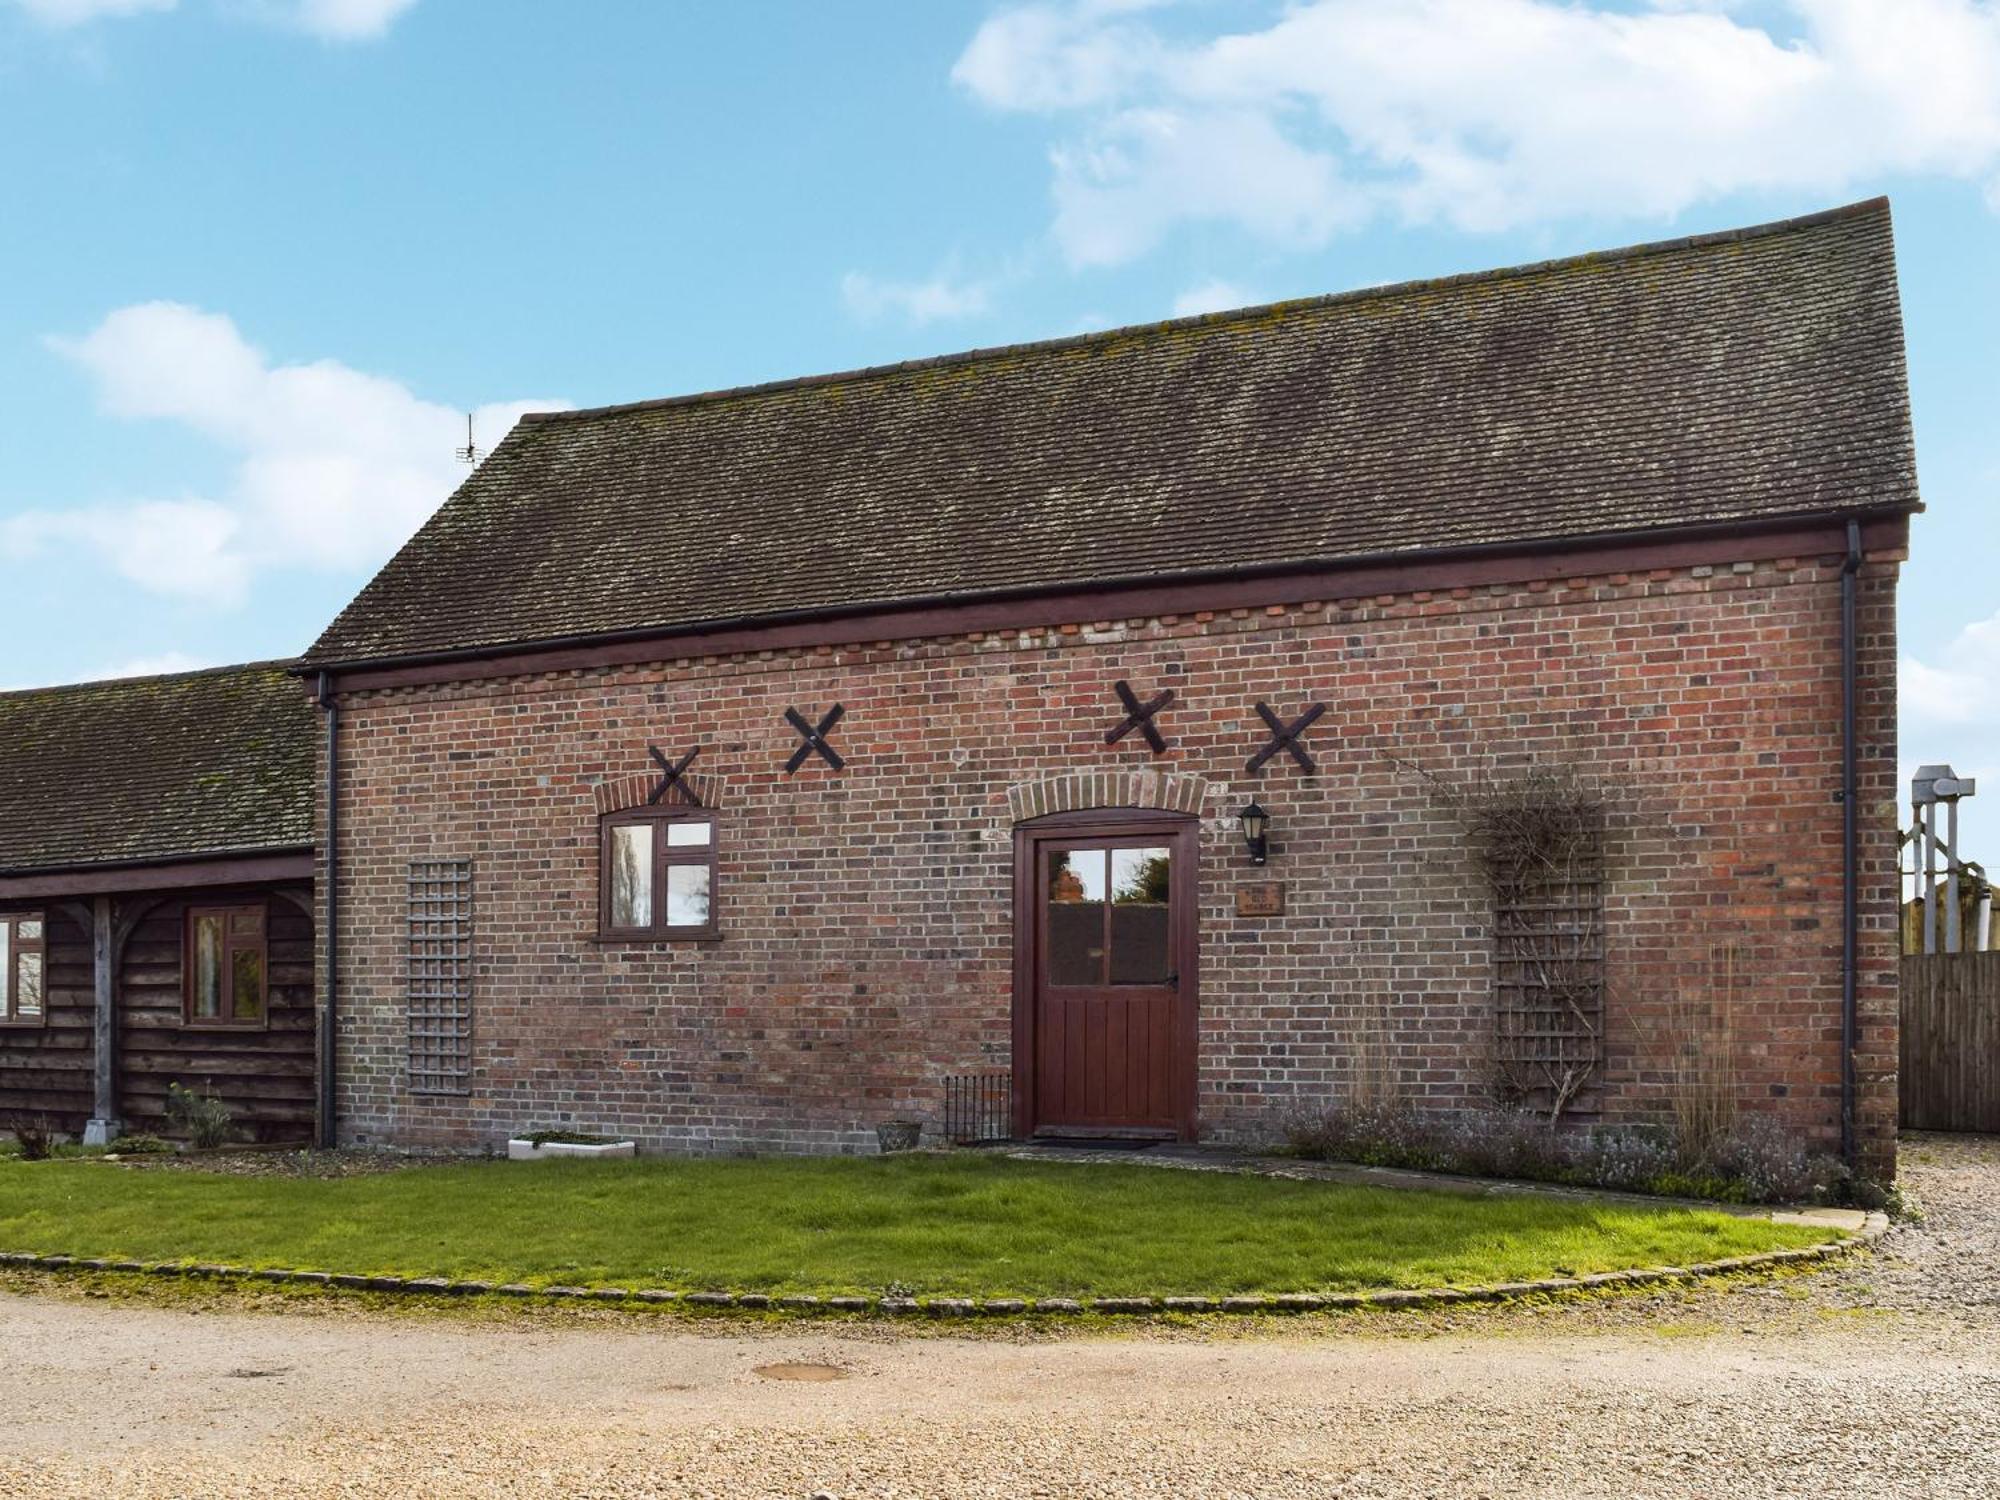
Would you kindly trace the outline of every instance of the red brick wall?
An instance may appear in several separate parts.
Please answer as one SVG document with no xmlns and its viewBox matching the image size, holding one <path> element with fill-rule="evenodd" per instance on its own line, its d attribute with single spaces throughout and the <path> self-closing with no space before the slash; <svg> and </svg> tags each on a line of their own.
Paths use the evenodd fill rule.
<svg viewBox="0 0 2000 1500">
<path fill-rule="evenodd" d="M 1007 1068 L 1010 1049 L 1010 787 L 1079 771 L 1173 771 L 1203 785 L 1199 1117 L 1211 1139 L 1269 1131 L 1291 1106 L 1338 1096 L 1385 1057 L 1398 1087 L 1432 1107 L 1466 1107 L 1487 1098 L 1492 1000 L 1487 905 L 1453 822 L 1412 774 L 1568 763 L 1611 783 L 1606 908 L 1609 976 L 1601 1118 L 1650 1118 L 1666 1108 L 1677 1015 L 1728 992 L 1742 1106 L 1775 1112 L 1829 1148 L 1837 1138 L 1840 1014 L 1839 559 L 1805 558 L 1011 632 L 540 675 L 348 695 L 342 718 L 340 1117 L 342 1138 L 477 1145 L 534 1126 L 629 1132 L 647 1146 L 693 1151 L 869 1149 L 876 1122 L 901 1113 L 938 1121 L 945 1075 Z M 721 942 L 627 947 L 595 941 L 598 786 L 645 770 L 648 741 L 676 755 L 697 743 L 721 812 Z M 1878 1168 L 1891 1158 L 1895 1112 L 1894 557 L 1872 560 L 1862 575 L 1862 1130 Z M 411 858 L 471 858 L 476 886 L 475 1077 L 470 1098 L 413 1098 L 404 1087 L 403 877 Z M 1317 699 L 1329 709 L 1306 738 L 1320 771 L 1307 778 L 1282 757 L 1249 778 L 1260 698 L 1289 718 Z M 1179 694 L 1160 721 L 1172 747 L 1156 760 L 1137 735 L 1107 748 L 1117 678 Z M 836 700 L 848 710 L 834 737 L 848 768 L 781 769 L 797 740 L 780 715 L 791 704 L 812 717 Z M 1254 794 L 1273 814 L 1271 864 L 1248 867 L 1231 814 Z M 1233 892 L 1250 878 L 1287 882 L 1284 916 L 1239 919 Z"/>
</svg>

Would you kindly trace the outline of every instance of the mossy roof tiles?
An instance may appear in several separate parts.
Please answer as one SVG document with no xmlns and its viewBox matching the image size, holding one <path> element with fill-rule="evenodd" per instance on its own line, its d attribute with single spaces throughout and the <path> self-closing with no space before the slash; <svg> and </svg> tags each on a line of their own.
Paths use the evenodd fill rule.
<svg viewBox="0 0 2000 1500">
<path fill-rule="evenodd" d="M 1046 587 L 1212 575 L 1233 569 L 1917 506 L 1890 211 L 1877 200 L 1805 219 L 1530 266 L 797 381 L 525 420 L 324 632 L 309 661 L 378 660 Z"/>
<path fill-rule="evenodd" d="M 0 693 L 0 873 L 172 860 L 311 845 L 317 716 L 308 689 L 282 662 Z"/>
</svg>

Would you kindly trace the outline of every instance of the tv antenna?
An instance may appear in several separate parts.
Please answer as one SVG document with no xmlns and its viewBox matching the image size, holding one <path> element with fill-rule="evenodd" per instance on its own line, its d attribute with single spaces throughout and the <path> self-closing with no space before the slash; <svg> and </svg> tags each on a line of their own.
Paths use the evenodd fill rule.
<svg viewBox="0 0 2000 1500">
<path fill-rule="evenodd" d="M 476 467 L 482 455 L 476 444 L 474 434 L 474 417 L 472 413 L 466 413 L 466 430 L 467 438 L 465 446 L 455 449 L 455 457 L 461 462 Z"/>
</svg>

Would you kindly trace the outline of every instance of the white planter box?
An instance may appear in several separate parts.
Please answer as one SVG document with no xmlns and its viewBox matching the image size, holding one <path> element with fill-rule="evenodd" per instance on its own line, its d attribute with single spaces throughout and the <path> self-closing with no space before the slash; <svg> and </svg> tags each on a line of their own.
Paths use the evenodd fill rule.
<svg viewBox="0 0 2000 1500">
<path fill-rule="evenodd" d="M 636 1145 L 628 1140 L 593 1144 L 551 1141 L 538 1145 L 526 1138 L 511 1138 L 508 1142 L 508 1159 L 513 1160 L 537 1160 L 576 1157 L 634 1157 Z"/>
</svg>

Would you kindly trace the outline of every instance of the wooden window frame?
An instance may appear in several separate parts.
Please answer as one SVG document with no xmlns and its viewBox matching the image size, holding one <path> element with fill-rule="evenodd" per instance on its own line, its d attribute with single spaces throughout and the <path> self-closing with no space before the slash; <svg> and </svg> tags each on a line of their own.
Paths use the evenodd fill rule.
<svg viewBox="0 0 2000 1500">
<path fill-rule="evenodd" d="M 272 986 L 269 959 L 269 911 L 267 902 L 249 900 L 188 905 L 182 919 L 182 1024 L 188 1028 L 250 1032 L 269 1030 Z M 224 932 L 218 1017 L 198 1017 L 195 1013 L 195 970 L 196 958 L 195 927 L 199 917 L 221 915 Z M 235 977 L 233 955 L 239 950 L 253 946 L 259 955 L 263 976 L 263 1003 L 257 1020 L 239 1019 L 234 1014 Z M 259 911 L 260 919 L 255 942 L 235 938 L 230 915 L 247 910 Z"/>
<path fill-rule="evenodd" d="M 598 872 L 598 939 L 607 942 L 639 943 L 716 941 L 720 936 L 719 822 L 713 809 L 684 805 L 668 806 L 643 806 L 604 815 L 600 820 Z M 654 828 L 651 870 L 653 885 L 653 920 L 647 927 L 617 928 L 611 922 L 613 829 L 642 824 Z M 700 926 L 676 926 L 667 924 L 667 870 L 674 866 L 702 866 L 708 869 L 709 889 L 708 922 Z M 691 822 L 704 824 L 710 831 L 706 845 L 670 845 L 665 830 L 670 824 Z"/>
<path fill-rule="evenodd" d="M 46 912 L 31 910 L 0 913 L 0 922 L 9 928 L 4 974 L 0 974 L 0 1028 L 35 1030 L 47 1027 L 50 1004 L 49 966 L 47 953 L 48 921 Z M 40 1014 L 34 1017 L 22 1018 L 18 1013 L 18 957 L 25 952 L 38 953 L 42 958 L 42 995 Z M 20 938 L 19 927 L 24 921 L 41 923 L 41 938 L 29 940 Z"/>
</svg>

